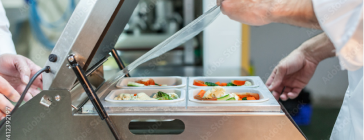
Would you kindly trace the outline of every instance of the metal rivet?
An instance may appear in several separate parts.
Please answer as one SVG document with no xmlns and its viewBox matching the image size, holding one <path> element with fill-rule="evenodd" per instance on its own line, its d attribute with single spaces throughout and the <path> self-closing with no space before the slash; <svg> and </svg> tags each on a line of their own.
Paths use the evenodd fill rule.
<svg viewBox="0 0 364 140">
<path fill-rule="evenodd" d="M 61 97 L 58 95 L 56 95 L 55 98 L 56 101 L 60 101 Z"/>
</svg>

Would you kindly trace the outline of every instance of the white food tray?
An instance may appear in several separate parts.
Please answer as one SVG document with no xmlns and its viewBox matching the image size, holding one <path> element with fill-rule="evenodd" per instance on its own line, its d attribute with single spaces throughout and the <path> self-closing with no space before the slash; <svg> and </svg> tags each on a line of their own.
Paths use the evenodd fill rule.
<svg viewBox="0 0 364 140">
<path fill-rule="evenodd" d="M 204 88 L 194 89 L 189 90 L 189 100 L 193 102 L 199 103 L 210 104 L 226 104 L 243 103 L 258 103 L 268 101 L 269 99 L 268 97 L 264 96 L 260 90 L 252 89 L 231 89 L 233 88 L 227 89 L 225 87 L 226 93 L 242 93 L 246 92 L 253 93 L 258 93 L 260 99 L 258 100 L 248 100 L 230 101 L 206 101 L 194 99 L 194 96 L 198 94 L 201 90 L 205 90 L 206 91 L 211 89 L 212 87 L 208 88 Z"/>
<path fill-rule="evenodd" d="M 197 86 L 193 85 L 194 80 L 200 80 L 205 82 L 209 82 L 216 83 L 216 82 L 227 83 L 231 82 L 233 80 L 237 80 L 250 81 L 252 84 L 252 86 L 224 86 L 224 88 L 250 88 L 259 87 L 259 83 L 254 75 L 254 77 L 245 76 L 247 77 L 189 77 L 189 81 L 188 83 L 189 87 L 194 88 L 201 88 L 204 86 Z M 211 87 L 213 86 L 208 86 Z"/>
<path fill-rule="evenodd" d="M 121 88 L 138 89 L 153 89 L 170 88 L 168 89 L 175 88 L 180 88 L 185 87 L 187 82 L 187 78 L 185 77 L 172 76 L 170 77 L 129 77 L 120 79 L 118 83 L 116 85 L 117 88 Z M 147 78 L 151 78 L 158 84 L 165 84 L 168 86 L 151 86 L 137 87 L 133 87 L 127 86 L 128 82 L 134 82 L 138 80 L 145 79 Z"/>
<path fill-rule="evenodd" d="M 118 90 L 113 90 L 106 96 L 105 100 L 109 102 L 118 103 L 172 103 L 177 102 L 184 101 L 186 96 L 186 91 L 181 89 L 116 89 Z M 134 94 L 138 93 L 143 92 L 150 96 L 159 91 L 161 91 L 167 93 L 176 93 L 179 97 L 178 99 L 172 100 L 114 100 L 114 98 L 122 93 Z"/>
</svg>

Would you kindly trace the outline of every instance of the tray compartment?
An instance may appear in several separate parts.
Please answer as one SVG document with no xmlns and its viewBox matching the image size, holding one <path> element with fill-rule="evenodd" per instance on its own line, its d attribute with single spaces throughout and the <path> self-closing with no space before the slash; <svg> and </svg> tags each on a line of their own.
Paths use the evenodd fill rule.
<svg viewBox="0 0 364 140">
<path fill-rule="evenodd" d="M 230 88 L 226 88 L 226 93 L 245 93 L 243 92 L 255 93 L 259 94 L 259 100 L 248 100 L 230 101 L 206 101 L 194 99 L 194 96 L 198 94 L 200 90 L 206 90 L 206 91 L 211 89 L 213 87 L 208 87 L 210 88 L 202 88 L 190 89 L 188 95 L 189 93 L 189 101 L 197 103 L 206 104 L 233 104 L 250 103 L 257 103 L 264 102 L 269 100 L 269 98 L 264 95 L 263 95 L 261 91 L 256 89 L 239 89 L 233 88 L 235 89 Z"/>
<path fill-rule="evenodd" d="M 239 80 L 248 81 L 252 83 L 252 86 L 235 86 L 223 87 L 226 88 L 252 88 L 259 87 L 259 83 L 256 78 L 255 76 L 249 77 L 251 76 L 247 76 L 245 77 L 189 77 L 188 84 L 189 87 L 194 88 L 202 88 L 201 86 L 197 86 L 193 85 L 194 80 L 201 80 L 205 82 L 212 82 L 214 83 L 220 81 L 218 82 L 228 83 L 232 81 L 233 80 Z"/>
<path fill-rule="evenodd" d="M 163 89 L 177 88 L 181 88 L 186 87 L 187 79 L 186 77 L 170 76 L 172 77 L 129 77 L 120 79 L 118 83 L 116 85 L 117 88 L 121 88 L 138 89 L 158 89 L 165 88 Z M 147 78 L 151 78 L 156 82 L 154 83 L 162 84 L 166 84 L 169 86 L 154 86 L 136 87 L 131 87 L 127 86 L 128 82 L 134 82 L 138 80 L 145 79 Z"/>
<path fill-rule="evenodd" d="M 186 91 L 182 89 L 116 89 L 118 90 L 113 90 L 106 96 L 105 100 L 109 102 L 118 103 L 172 103 L 177 102 L 184 101 L 186 97 Z M 134 94 L 138 93 L 143 92 L 150 96 L 159 91 L 161 91 L 167 93 L 176 93 L 179 97 L 178 99 L 172 100 L 139 100 L 114 100 L 114 98 L 122 93 Z"/>
</svg>

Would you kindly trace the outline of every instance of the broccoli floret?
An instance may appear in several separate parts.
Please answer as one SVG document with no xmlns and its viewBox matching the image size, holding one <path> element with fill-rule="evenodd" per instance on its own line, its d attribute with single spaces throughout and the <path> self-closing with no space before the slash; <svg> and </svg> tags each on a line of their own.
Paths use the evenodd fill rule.
<svg viewBox="0 0 364 140">
<path fill-rule="evenodd" d="M 210 82 L 205 82 L 205 85 L 210 86 L 219 86 L 217 84 Z"/>
<path fill-rule="evenodd" d="M 230 82 L 230 83 L 227 84 L 227 86 L 238 86 L 234 84 Z"/>
<path fill-rule="evenodd" d="M 247 97 L 243 97 L 242 100 L 247 100 Z"/>
<path fill-rule="evenodd" d="M 172 98 L 166 93 L 159 91 L 158 90 L 157 97 L 156 99 L 159 100 L 173 100 L 173 98 Z"/>
</svg>

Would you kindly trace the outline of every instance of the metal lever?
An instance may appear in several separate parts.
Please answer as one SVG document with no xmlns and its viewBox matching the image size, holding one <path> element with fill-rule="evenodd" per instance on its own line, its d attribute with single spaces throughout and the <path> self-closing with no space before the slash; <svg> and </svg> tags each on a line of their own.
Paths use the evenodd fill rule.
<svg viewBox="0 0 364 140">
<path fill-rule="evenodd" d="M 117 52 L 114 47 L 111 51 L 112 54 L 115 60 L 118 65 L 120 70 L 123 70 L 125 67 L 125 65 L 117 53 Z M 124 76 L 128 77 L 131 77 L 129 73 L 128 73 Z"/>
<path fill-rule="evenodd" d="M 87 78 L 85 74 L 85 73 L 81 67 L 76 61 L 74 55 L 70 55 L 68 58 L 68 60 L 70 63 L 72 68 L 76 75 L 78 80 L 81 84 L 93 105 L 96 110 L 98 113 L 101 119 L 101 120 L 105 120 L 115 139 L 120 140 L 121 140 L 121 138 L 117 133 L 116 128 L 111 120 L 108 115 L 98 97 Z"/>
</svg>

